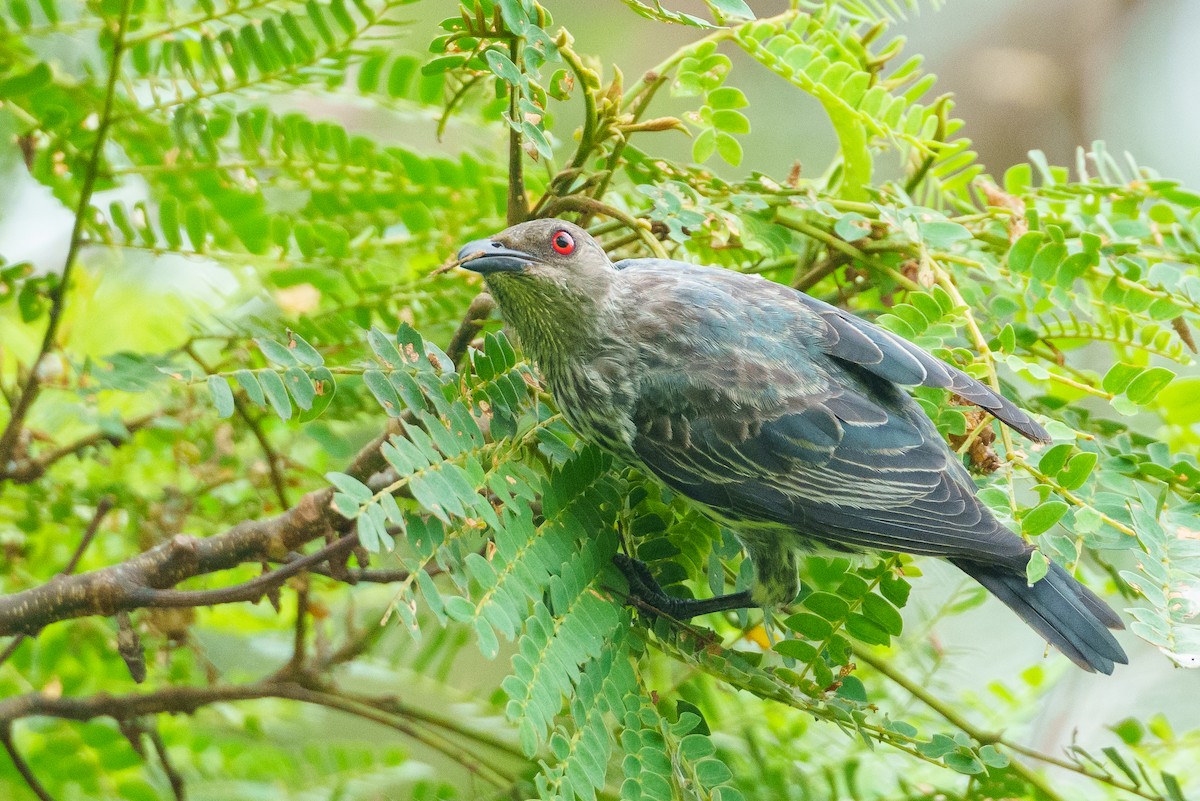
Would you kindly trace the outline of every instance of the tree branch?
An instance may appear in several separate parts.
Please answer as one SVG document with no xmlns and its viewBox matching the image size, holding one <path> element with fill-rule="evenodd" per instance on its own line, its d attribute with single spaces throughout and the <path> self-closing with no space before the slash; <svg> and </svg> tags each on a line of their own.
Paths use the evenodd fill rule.
<svg viewBox="0 0 1200 801">
<path fill-rule="evenodd" d="M 91 446 L 106 442 L 114 446 L 119 446 L 130 439 L 98 430 L 65 445 L 60 446 L 37 457 L 17 460 L 7 471 L 0 470 L 0 480 L 10 479 L 17 484 L 27 484 L 41 478 L 49 467 L 62 459 L 77 453 Z M 170 412 L 158 411 L 121 422 L 130 435 L 143 428 L 147 427 Z"/>
<path fill-rule="evenodd" d="M 855 658 L 867 664 L 884 676 L 895 683 L 948 722 L 981 744 L 995 744 L 1021 755 L 1068 770 L 1099 782 L 1152 801 L 1161 801 L 1160 797 L 1130 783 L 1048 755 L 1007 739 L 1000 733 L 987 731 L 973 724 L 950 705 L 942 701 L 917 682 L 911 680 L 886 660 L 864 647 L 853 645 Z M 1010 763 L 1014 771 L 1031 786 L 1050 799 L 1060 798 L 1042 777 L 1026 765 L 1014 759 Z"/>
<path fill-rule="evenodd" d="M 175 801 L 186 801 L 186 791 L 183 777 L 178 771 L 171 760 L 165 744 L 156 726 L 145 726 L 144 733 L 151 742 L 158 757 L 161 766 L 169 781 Z"/>
<path fill-rule="evenodd" d="M 203 538 L 181 535 L 114 566 L 77 575 L 57 577 L 38 587 L 0 598 L 0 635 L 36 632 L 48 624 L 65 619 L 93 615 L 106 615 L 147 606 L 190 606 L 232 602 L 257 597 L 284 578 L 353 545 L 352 533 L 308 557 L 298 559 L 284 568 L 233 588 L 209 591 L 167 591 L 185 579 L 292 552 L 308 542 L 351 525 L 330 508 L 333 489 L 327 488 L 307 493 L 294 507 L 270 519 L 241 522 L 223 534 Z"/>
<path fill-rule="evenodd" d="M 83 229 L 99 172 L 100 162 L 109 128 L 113 120 L 112 114 L 120 65 L 125 49 L 125 37 L 132 0 L 124 0 L 112 39 L 112 52 L 104 97 L 92 149 L 82 181 L 80 196 L 76 205 L 73 227 L 60 281 L 51 292 L 51 304 L 47 326 L 39 351 L 31 366 L 7 425 L 0 434 L 0 469 L 5 469 L 9 463 L 26 415 L 39 394 L 41 386 L 39 366 L 54 346 L 65 308 L 65 300 L 74 266 L 83 240 Z"/>
<path fill-rule="evenodd" d="M 236 412 L 246 424 L 262 450 L 274 492 L 281 509 L 286 509 L 291 505 L 288 498 L 285 481 L 279 466 L 280 458 L 267 437 L 261 423 L 261 418 L 253 415 L 244 401 L 240 398 L 238 393 L 233 393 L 233 401 Z M 200 367 L 206 374 L 211 375 L 216 371 L 199 356 L 194 347 L 189 342 L 183 349 Z"/>
<path fill-rule="evenodd" d="M 459 326 L 452 337 L 446 350 L 446 354 L 457 368 L 466 353 L 471 343 L 481 330 L 489 315 L 495 307 L 495 302 L 487 292 L 480 292 L 472 301 Z"/>
<path fill-rule="evenodd" d="M 221 685 L 202 687 L 169 687 L 150 693 L 115 696 L 99 694 L 83 698 L 55 697 L 33 693 L 0 700 L 0 736 L 6 736 L 14 722 L 27 717 L 42 716 L 82 722 L 102 717 L 123 721 L 156 714 L 193 714 L 203 707 L 218 703 L 277 698 L 311 704 L 349 713 L 394 729 L 442 753 L 500 787 L 511 785 L 512 777 L 483 757 L 479 749 L 455 744 L 431 729 L 441 729 L 517 757 L 521 755 L 515 747 L 486 734 L 463 727 L 454 720 L 425 715 L 409 719 L 406 715 L 410 708 L 397 698 L 389 696 L 374 698 L 341 694 L 334 690 L 316 689 L 298 681 L 268 679 L 245 685 Z"/>
<path fill-rule="evenodd" d="M 8 723 L 0 726 L 0 740 L 21 777 L 40 801 L 54 801 L 54 799 L 36 777 L 29 766 L 16 748 L 12 738 L 11 727 Z"/>
<path fill-rule="evenodd" d="M 507 223 L 510 226 L 526 220 L 529 214 L 528 198 L 526 197 L 523 173 L 523 164 L 524 154 L 522 144 L 522 138 L 517 121 L 521 119 L 517 87 L 509 87 L 509 115 L 513 124 L 509 125 L 508 166 Z M 509 42 L 510 58 L 514 64 L 520 64 L 519 57 L 520 40 L 515 38 Z"/>
</svg>

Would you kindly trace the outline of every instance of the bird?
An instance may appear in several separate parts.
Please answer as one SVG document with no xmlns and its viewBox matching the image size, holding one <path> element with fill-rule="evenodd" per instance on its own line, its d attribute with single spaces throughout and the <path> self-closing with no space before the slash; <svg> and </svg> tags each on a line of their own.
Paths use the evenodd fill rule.
<svg viewBox="0 0 1200 801">
<path fill-rule="evenodd" d="M 583 228 L 562 219 L 543 218 L 517 224 L 459 249 L 456 264 L 482 275 L 507 328 L 539 370 L 564 417 L 577 434 L 681 494 L 735 534 L 755 569 L 750 589 L 703 599 L 669 597 L 643 563 L 619 553 L 613 560 L 629 580 L 631 595 L 674 619 L 745 608 L 775 608 L 792 602 L 800 590 L 799 557 L 812 550 L 860 553 L 891 552 L 944 558 L 978 582 L 1079 667 L 1108 674 L 1129 660 L 1110 630 L 1124 628 L 1120 618 L 1107 604 L 1051 559 L 1045 576 L 1029 586 L 1025 569 L 1036 549 L 1000 523 L 978 499 L 972 476 L 904 386 L 940 387 L 983 409 L 1033 442 L 1051 441 L 1042 425 L 991 388 L 890 332 L 833 305 L 757 275 L 661 258 L 613 260 Z"/>
</svg>

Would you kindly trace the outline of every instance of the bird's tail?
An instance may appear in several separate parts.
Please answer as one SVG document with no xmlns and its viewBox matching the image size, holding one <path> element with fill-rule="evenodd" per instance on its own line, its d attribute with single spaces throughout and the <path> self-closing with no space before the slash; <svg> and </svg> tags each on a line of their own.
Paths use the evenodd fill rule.
<svg viewBox="0 0 1200 801">
<path fill-rule="evenodd" d="M 1086 670 L 1112 674 L 1115 663 L 1127 664 L 1129 658 L 1109 630 L 1125 628 L 1118 616 L 1105 602 L 1076 580 L 1059 565 L 1051 561 L 1046 575 L 1031 587 L 1027 583 L 1024 571 L 1005 566 L 953 559 L 955 564 L 1001 600 L 1044 638 L 1061 651 L 1078 666 Z"/>
</svg>

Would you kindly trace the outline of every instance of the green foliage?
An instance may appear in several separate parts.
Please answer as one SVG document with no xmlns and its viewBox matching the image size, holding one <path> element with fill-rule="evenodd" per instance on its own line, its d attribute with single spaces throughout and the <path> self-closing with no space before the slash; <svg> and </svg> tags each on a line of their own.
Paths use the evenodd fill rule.
<svg viewBox="0 0 1200 801">
<path fill-rule="evenodd" d="M 1036 153 L 993 182 L 917 56 L 904 60 L 891 24 L 919 8 L 915 0 L 803 0 L 764 20 L 742 0 L 713 0 L 687 14 L 668 2 L 627 0 L 612 24 L 687 25 L 695 37 L 632 84 L 575 47 L 573 4 L 475 0 L 447 12 L 397 0 L 70 4 L 0 2 L 0 129 L 21 145 L 27 172 L 76 216 L 68 266 L 0 262 L 0 385 L 8 414 L 0 444 L 0 598 L 51 582 L 96 516 L 78 571 L 118 564 L 157 546 L 185 553 L 133 594 L 130 624 L 110 621 L 111 603 L 42 630 L 0 662 L 0 712 L 9 696 L 88 701 L 139 692 L 180 704 L 152 712 L 0 717 L 17 751 L 55 797 L 166 798 L 177 775 L 197 797 L 659 799 L 1142 798 L 1176 801 L 1196 792 L 1197 731 L 1177 732 L 1151 709 L 1051 755 L 1021 744 L 1064 675 L 1059 656 L 982 690 L 961 688 L 929 627 L 980 604 L 981 592 L 955 593 L 938 612 L 908 601 L 923 564 L 909 557 L 804 559 L 801 594 L 790 608 L 678 623 L 629 609 L 614 553 L 636 554 L 673 595 L 703 597 L 749 586 L 750 566 L 733 536 L 683 499 L 575 437 L 516 345 L 473 304 L 478 279 L 436 271 L 461 244 L 529 216 L 575 215 L 615 257 L 662 255 L 750 272 L 798 287 L 864 315 L 1004 391 L 1046 422 L 1054 444 L 1029 448 L 941 390 L 918 390 L 917 400 L 978 476 L 981 496 L 999 518 L 1098 590 L 1121 593 L 1138 662 L 1200 663 L 1200 423 L 1192 330 L 1200 321 L 1200 195 L 1093 145 L 1069 172 Z M 834 162 L 798 177 L 737 171 L 756 110 L 746 101 L 747 57 L 818 102 L 840 142 Z M 189 552 L 299 511 L 325 525 L 288 529 L 216 570 Z M 257 576 L 312 553 L 323 536 L 334 555 L 268 587 Z M 691 135 L 691 162 L 663 157 L 664 140 Z M 148 687 L 137 691 L 123 659 L 144 651 Z M 22 775 L 0 767 L 0 796 L 28 794 Z M 186 592 L 248 587 L 259 594 L 220 602 Z M 687 112 L 655 118 L 655 97 L 664 87 Z M 1076 784 L 1037 773 L 1043 756 L 1075 774 Z M 231 692 L 188 706 L 182 692 Z M 1050 563 L 1032 559 L 1028 579 L 1037 580 Z"/>
</svg>

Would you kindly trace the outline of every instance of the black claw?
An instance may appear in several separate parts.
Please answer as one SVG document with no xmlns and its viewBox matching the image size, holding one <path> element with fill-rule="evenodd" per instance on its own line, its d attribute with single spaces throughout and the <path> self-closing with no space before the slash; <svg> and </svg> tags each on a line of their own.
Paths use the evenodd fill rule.
<svg viewBox="0 0 1200 801">
<path fill-rule="evenodd" d="M 681 621 L 712 612 L 725 611 L 755 606 L 748 590 L 707 599 L 685 599 L 672 597 L 665 593 L 644 562 L 622 554 L 615 554 L 612 562 L 625 576 L 629 585 L 631 604 L 650 615 L 659 614 Z"/>
<path fill-rule="evenodd" d="M 644 562 L 619 553 L 613 557 L 614 564 L 624 575 L 629 585 L 630 596 L 636 606 L 650 612 L 660 612 L 674 618 L 673 608 L 678 601 L 665 593 Z"/>
</svg>

